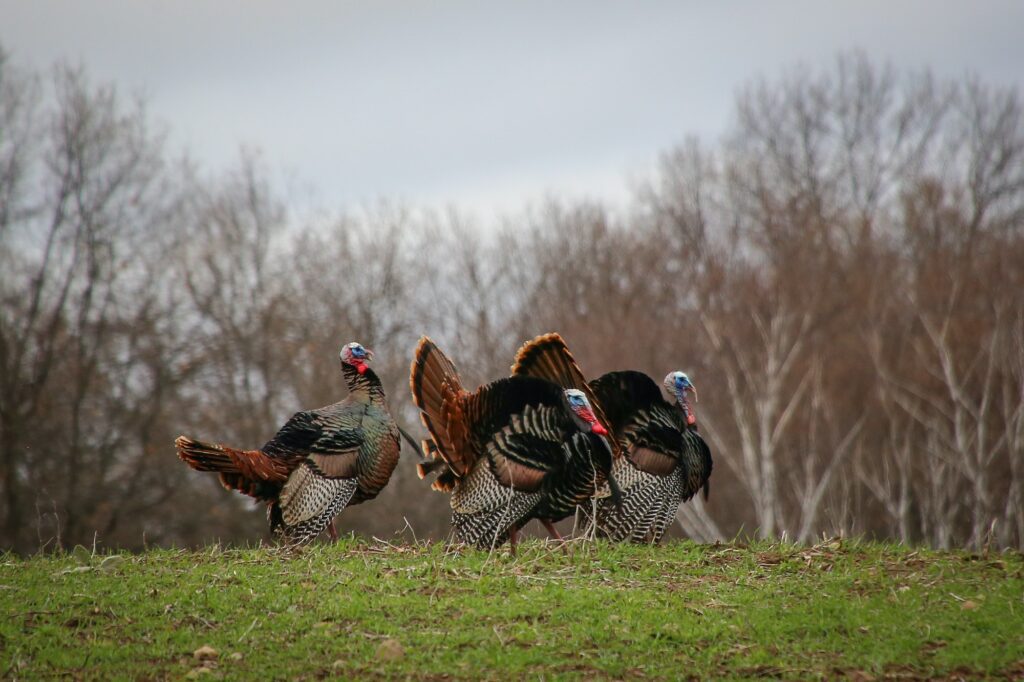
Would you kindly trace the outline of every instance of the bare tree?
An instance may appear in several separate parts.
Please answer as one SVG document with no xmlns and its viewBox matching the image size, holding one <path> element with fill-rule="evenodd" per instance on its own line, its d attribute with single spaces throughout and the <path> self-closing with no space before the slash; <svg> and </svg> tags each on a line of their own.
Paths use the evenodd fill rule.
<svg viewBox="0 0 1024 682">
<path fill-rule="evenodd" d="M 114 545 L 260 538 L 262 515 L 241 513 L 245 501 L 177 463 L 171 442 L 179 431 L 251 447 L 263 442 L 294 410 L 330 403 L 345 394 L 334 360 L 340 344 L 355 339 L 372 346 L 396 416 L 413 431 L 417 415 L 408 402 L 408 358 L 419 334 L 430 334 L 450 351 L 470 385 L 504 376 L 517 345 L 540 332 L 560 331 L 589 375 L 632 367 L 655 377 L 682 368 L 701 386 L 698 420 L 716 461 L 709 504 L 694 499 L 679 510 L 679 528 L 694 539 L 713 540 L 745 531 L 806 541 L 822 533 L 855 532 L 941 546 L 1024 545 L 1024 313 L 1017 291 L 1024 290 L 1024 125 L 1017 91 L 894 71 L 854 52 L 823 70 L 797 69 L 779 79 L 755 81 L 736 98 L 737 120 L 720 142 L 687 141 L 663 155 L 656 174 L 620 214 L 594 202 L 548 201 L 487 234 L 463 215 L 388 203 L 300 219 L 254 152 L 223 174 L 170 162 L 140 103 L 126 102 L 112 87 L 92 85 L 81 69 L 57 68 L 49 78 L 19 70 L 0 54 L 0 542 L 24 551 L 47 542 L 88 542 L 95 532 Z M 419 537 L 444 537 L 448 528 L 447 500 L 418 481 L 407 455 L 388 489 L 372 504 L 345 512 L 343 526 L 382 536 L 411 526 Z"/>
<path fill-rule="evenodd" d="M 102 400 L 115 378 L 110 371 L 130 371 L 139 359 L 124 342 L 133 335 L 132 325 L 161 314 L 158 281 L 143 271 L 177 203 L 164 177 L 159 138 L 147 130 L 145 112 L 138 106 L 125 110 L 112 87 L 92 87 L 80 69 L 58 68 L 43 98 L 38 81 L 4 73 L 4 168 L 3 253 L 11 264 L 2 279 L 3 324 L 0 333 L 2 454 L 3 460 L 4 534 L 13 545 L 23 547 L 43 532 L 29 533 L 40 515 L 25 515 L 35 507 L 54 513 L 61 534 L 75 541 L 92 532 L 98 507 L 110 504 L 111 473 L 128 449 L 138 447 L 117 424 L 126 412 L 143 407 Z M 138 416 L 151 414 L 144 407 Z"/>
<path fill-rule="evenodd" d="M 786 431 L 796 415 L 810 382 L 810 372 L 800 370 L 799 360 L 810 322 L 809 316 L 778 310 L 767 320 L 756 313 L 752 316 L 758 343 L 735 344 L 724 332 L 721 321 L 704 311 L 700 318 L 707 337 L 720 362 L 731 407 L 730 418 L 738 437 L 739 458 L 734 457 L 732 443 L 725 435 L 723 428 L 715 418 L 705 418 L 704 422 L 713 440 L 721 445 L 717 450 L 726 464 L 737 472 L 752 500 L 758 531 L 763 537 L 773 537 L 785 524 L 779 467 Z"/>
</svg>

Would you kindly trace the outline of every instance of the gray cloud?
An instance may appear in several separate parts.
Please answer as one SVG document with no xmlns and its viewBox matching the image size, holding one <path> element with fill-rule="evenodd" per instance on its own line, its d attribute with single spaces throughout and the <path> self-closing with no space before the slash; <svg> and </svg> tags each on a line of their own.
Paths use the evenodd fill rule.
<svg viewBox="0 0 1024 682">
<path fill-rule="evenodd" d="M 774 75 L 799 61 L 811 65 L 831 63 L 838 51 L 859 46 L 874 58 L 956 77 L 973 72 L 996 84 L 1024 85 L 1023 4 L 1014 0 L 980 3 L 887 2 L 465 3 L 213 2 L 196 0 L 167 2 L 33 0 L 0 4 L 0 40 L 18 62 L 41 68 L 60 58 L 83 62 L 95 77 L 145 94 L 154 114 L 169 124 L 175 143 L 186 145 L 199 160 L 217 167 L 231 163 L 241 144 L 259 146 L 273 165 L 290 169 L 301 182 L 316 188 L 321 201 L 333 206 L 383 196 L 438 203 L 448 201 L 480 209 L 517 206 L 547 190 L 616 198 L 624 196 L 627 172 L 643 171 L 660 152 L 690 133 L 713 137 L 724 128 L 736 89 L 755 74 Z"/>
</svg>

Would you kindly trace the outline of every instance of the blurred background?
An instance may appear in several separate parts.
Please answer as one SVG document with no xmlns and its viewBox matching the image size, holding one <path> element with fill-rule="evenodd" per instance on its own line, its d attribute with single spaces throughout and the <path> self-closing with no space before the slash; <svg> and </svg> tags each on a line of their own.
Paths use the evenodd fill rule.
<svg viewBox="0 0 1024 682">
<path fill-rule="evenodd" d="M 408 393 L 408 366 L 417 337 L 427 333 L 455 360 L 469 386 L 506 374 L 516 347 L 535 334 L 559 330 L 588 374 L 633 367 L 656 378 L 683 368 L 699 388 L 698 420 L 716 458 L 710 502 L 684 504 L 675 533 L 704 541 L 755 535 L 805 541 L 825 535 L 855 534 L 939 547 L 1024 546 L 1024 40 L 1024 5 L 1017 3 L 810 3 L 520 3 L 503 7 L 472 3 L 64 2 L 0 3 L 0 547 L 25 552 L 84 544 L 125 548 L 256 542 L 267 536 L 263 510 L 177 461 L 172 440 L 180 433 L 251 449 L 265 442 L 292 413 L 345 397 L 336 353 L 351 339 L 372 347 L 398 420 L 420 433 Z M 449 529 L 447 499 L 416 479 L 414 455 L 407 451 L 379 499 L 343 512 L 339 526 L 370 537 L 444 538 Z"/>
</svg>

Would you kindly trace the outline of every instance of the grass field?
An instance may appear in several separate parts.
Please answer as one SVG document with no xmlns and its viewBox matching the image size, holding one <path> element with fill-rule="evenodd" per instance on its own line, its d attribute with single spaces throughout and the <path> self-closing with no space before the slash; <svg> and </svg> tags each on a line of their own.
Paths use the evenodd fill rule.
<svg viewBox="0 0 1024 682">
<path fill-rule="evenodd" d="M 878 679 L 1024 677 L 1024 563 L 1020 554 L 941 553 L 866 543 L 837 541 L 816 546 L 669 543 L 661 547 L 614 546 L 602 543 L 577 544 L 564 551 L 536 540 L 523 544 L 517 557 L 430 545 L 403 546 L 345 540 L 292 555 L 274 549 L 175 551 L 96 556 L 81 548 L 69 554 L 25 559 L 5 554 L 0 572 L 0 673 L 5 678 L 251 679 L 386 678 L 633 677 L 677 678 L 746 677 Z"/>
</svg>

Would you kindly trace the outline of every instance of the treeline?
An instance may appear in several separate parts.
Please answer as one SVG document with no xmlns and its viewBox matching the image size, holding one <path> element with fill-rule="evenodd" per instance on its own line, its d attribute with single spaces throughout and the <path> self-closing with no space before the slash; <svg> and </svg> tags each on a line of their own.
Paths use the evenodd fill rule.
<svg viewBox="0 0 1024 682">
<path fill-rule="evenodd" d="M 635 367 L 659 379 L 674 368 L 688 371 L 699 389 L 698 421 L 716 456 L 710 502 L 684 505 L 678 530 L 703 541 L 746 533 L 806 540 L 825 534 L 859 534 L 938 546 L 1024 546 L 1024 144 L 1019 93 L 971 80 L 952 82 L 873 65 L 861 55 L 845 55 L 830 67 L 752 83 L 737 96 L 734 119 L 721 141 L 687 143 L 667 152 L 625 212 L 594 204 L 553 202 L 488 233 L 457 213 L 439 214 L 392 205 L 300 219 L 257 156 L 243 156 L 232 172 L 211 175 L 172 155 L 144 106 L 66 66 L 39 75 L 0 59 L 0 546 L 23 551 L 98 542 L 119 547 L 252 541 L 265 535 L 263 513 L 176 461 L 172 439 L 182 432 L 246 447 L 259 446 L 297 409 L 329 403 L 345 395 L 336 357 L 340 344 L 355 339 L 373 348 L 397 417 L 412 430 L 420 429 L 408 397 L 408 362 L 417 337 L 426 332 L 452 353 L 469 384 L 505 374 L 517 345 L 536 334 L 557 329 L 566 337 L 587 373 Z M 447 500 L 415 478 L 414 458 L 405 453 L 390 487 L 375 501 L 344 512 L 339 527 L 379 536 L 445 537 L 448 527 Z"/>
</svg>

